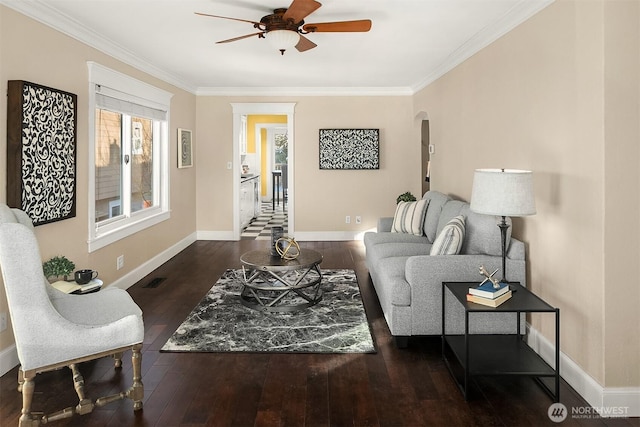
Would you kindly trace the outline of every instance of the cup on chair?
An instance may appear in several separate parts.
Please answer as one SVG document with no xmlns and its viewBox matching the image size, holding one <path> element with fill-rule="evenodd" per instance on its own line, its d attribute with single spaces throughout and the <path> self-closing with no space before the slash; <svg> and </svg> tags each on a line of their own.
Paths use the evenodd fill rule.
<svg viewBox="0 0 640 427">
<path fill-rule="evenodd" d="M 74 276 L 77 283 L 82 285 L 85 284 L 89 283 L 90 281 L 94 279 L 98 276 L 98 272 L 90 269 L 82 269 L 84 270 L 79 270 L 75 272 Z"/>
</svg>

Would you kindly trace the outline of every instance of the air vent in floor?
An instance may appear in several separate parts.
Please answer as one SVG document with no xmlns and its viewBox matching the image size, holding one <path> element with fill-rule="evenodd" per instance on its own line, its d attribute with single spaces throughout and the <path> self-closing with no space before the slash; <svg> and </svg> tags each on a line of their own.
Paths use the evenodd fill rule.
<svg viewBox="0 0 640 427">
<path fill-rule="evenodd" d="M 143 284 L 143 288 L 156 288 L 167 278 L 163 278 L 157 277 L 155 278 L 154 278 L 148 283 L 144 285 Z"/>
</svg>

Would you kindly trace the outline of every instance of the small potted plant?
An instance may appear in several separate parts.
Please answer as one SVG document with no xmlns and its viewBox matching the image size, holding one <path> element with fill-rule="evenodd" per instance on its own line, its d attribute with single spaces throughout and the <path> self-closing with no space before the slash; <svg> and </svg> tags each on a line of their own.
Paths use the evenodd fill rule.
<svg viewBox="0 0 640 427">
<path fill-rule="evenodd" d="M 405 192 L 397 197 L 396 202 L 396 204 L 399 204 L 401 201 L 408 202 L 416 201 L 416 197 L 410 192 Z"/>
<path fill-rule="evenodd" d="M 63 280 L 68 281 L 67 277 L 72 275 L 75 268 L 75 264 L 64 256 L 55 256 L 43 264 L 43 272 L 46 278 L 49 280 L 52 278 L 58 278 L 63 277 Z"/>
</svg>

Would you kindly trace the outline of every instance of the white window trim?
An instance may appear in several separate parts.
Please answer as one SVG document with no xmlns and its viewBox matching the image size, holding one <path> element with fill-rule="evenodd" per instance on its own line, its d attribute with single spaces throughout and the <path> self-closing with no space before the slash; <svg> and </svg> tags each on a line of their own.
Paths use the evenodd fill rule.
<svg viewBox="0 0 640 427">
<path fill-rule="evenodd" d="M 103 66 L 94 62 L 87 62 L 89 78 L 89 108 L 88 187 L 88 251 L 93 252 L 110 244 L 157 224 L 170 218 L 169 199 L 170 171 L 169 163 L 170 151 L 169 119 L 171 98 L 173 94 Z M 96 216 L 95 207 L 95 131 L 96 85 L 104 86 L 129 95 L 138 102 L 142 102 L 148 106 L 167 111 L 167 118 L 166 125 L 159 127 L 167 144 L 160 144 L 160 191 L 158 203 L 152 207 L 133 213 L 127 221 L 120 226 L 115 226 L 116 221 L 110 222 L 108 226 L 98 228 L 95 221 Z"/>
</svg>

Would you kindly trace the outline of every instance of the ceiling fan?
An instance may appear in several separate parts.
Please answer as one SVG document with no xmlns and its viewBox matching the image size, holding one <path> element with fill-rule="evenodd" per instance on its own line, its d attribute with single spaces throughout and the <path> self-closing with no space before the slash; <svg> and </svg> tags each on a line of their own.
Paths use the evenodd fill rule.
<svg viewBox="0 0 640 427">
<path fill-rule="evenodd" d="M 255 36 L 271 41 L 283 55 L 287 48 L 295 47 L 300 53 L 318 46 L 303 35 L 316 32 L 368 32 L 371 27 L 371 19 L 360 20 L 305 24 L 304 19 L 320 7 L 321 3 L 314 0 L 293 0 L 288 8 L 276 8 L 272 13 L 261 18 L 259 22 L 248 20 L 195 12 L 198 15 L 233 20 L 253 24 L 253 27 L 259 30 L 258 32 L 216 42 L 217 43 L 227 43 Z"/>
</svg>

